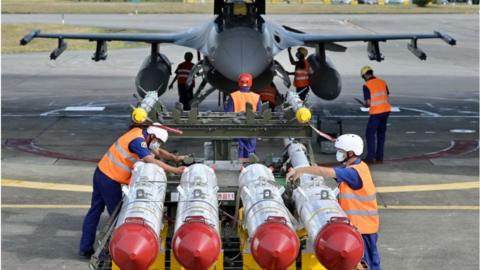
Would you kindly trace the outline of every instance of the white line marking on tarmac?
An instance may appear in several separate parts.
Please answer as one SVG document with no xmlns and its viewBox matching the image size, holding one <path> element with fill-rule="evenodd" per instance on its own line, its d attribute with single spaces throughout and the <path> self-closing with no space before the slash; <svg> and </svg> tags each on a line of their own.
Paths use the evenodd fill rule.
<svg viewBox="0 0 480 270">
<path fill-rule="evenodd" d="M 438 154 L 438 153 L 447 151 L 451 149 L 455 146 L 455 141 L 451 140 L 453 141 L 450 141 L 450 145 L 447 148 L 437 151 L 423 154 L 426 155 L 431 155 Z"/>
<path fill-rule="evenodd" d="M 48 116 L 54 113 L 56 113 L 64 110 L 64 108 L 60 109 L 57 109 L 45 112 L 40 114 L 40 116 Z"/>
<path fill-rule="evenodd" d="M 414 131 L 408 131 L 404 133 L 408 134 L 415 134 L 418 132 Z"/>
<path fill-rule="evenodd" d="M 101 106 L 92 107 L 94 106 L 68 106 L 70 107 L 66 107 L 65 106 L 64 111 L 70 112 L 68 111 L 76 111 L 74 112 L 83 111 L 104 111 L 105 109 L 105 107 L 103 106 L 99 107 Z"/>
<path fill-rule="evenodd" d="M 434 107 L 431 103 L 426 102 L 428 103 L 424 103 L 431 108 L 435 108 Z"/>
<path fill-rule="evenodd" d="M 451 133 L 469 134 L 476 133 L 476 131 L 475 130 L 467 129 L 451 129 L 450 132 Z"/>
<path fill-rule="evenodd" d="M 434 131 L 425 131 L 425 134 L 436 134 L 436 132 Z"/>
<path fill-rule="evenodd" d="M 402 107 L 403 110 L 408 110 L 410 111 L 419 112 L 425 115 L 427 115 L 433 117 L 440 117 L 441 115 L 437 113 L 432 112 L 425 110 L 414 108 Z"/>
</svg>

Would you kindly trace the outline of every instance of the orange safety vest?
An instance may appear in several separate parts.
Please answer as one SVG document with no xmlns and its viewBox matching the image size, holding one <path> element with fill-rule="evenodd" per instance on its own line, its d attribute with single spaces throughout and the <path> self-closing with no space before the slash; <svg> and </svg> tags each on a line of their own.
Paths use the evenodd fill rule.
<svg viewBox="0 0 480 270">
<path fill-rule="evenodd" d="M 310 86 L 309 85 L 309 64 L 307 60 L 304 60 L 305 65 L 304 68 L 300 68 L 297 66 L 296 65 L 295 69 L 294 86 L 297 88 Z"/>
<path fill-rule="evenodd" d="M 369 168 L 364 162 L 360 162 L 359 164 L 347 166 L 354 169 L 359 175 L 364 186 L 358 190 L 351 189 L 345 182 L 341 182 L 339 186 L 340 193 L 339 194 L 339 204 L 345 212 L 352 223 L 358 229 L 361 234 L 370 234 L 377 233 L 379 229 L 379 216 L 376 198 L 376 191 Z"/>
<path fill-rule="evenodd" d="M 176 71 L 177 77 L 177 83 L 180 84 L 186 84 L 187 82 L 188 76 L 194 65 L 195 64 L 187 62 L 183 62 L 179 64 Z"/>
<path fill-rule="evenodd" d="M 99 169 L 106 175 L 113 180 L 117 181 L 121 184 L 129 184 L 131 173 L 134 163 L 140 159 L 137 154 L 133 153 L 129 150 L 129 143 L 138 138 L 144 138 L 143 133 L 141 128 L 133 128 L 119 138 L 117 140 L 109 149 L 104 155 L 100 161 L 98 165 Z"/>
<path fill-rule="evenodd" d="M 251 104 L 253 109 L 253 113 L 257 111 L 257 105 L 260 99 L 260 95 L 253 92 L 242 92 L 238 90 L 230 94 L 233 102 L 234 108 L 234 112 L 245 112 L 246 110 L 246 104 L 247 102 Z"/>
<path fill-rule="evenodd" d="M 259 92 L 261 101 L 264 102 L 269 102 L 273 104 L 274 105 L 276 105 L 276 100 L 278 92 L 277 89 L 270 84 L 264 89 Z"/>
<path fill-rule="evenodd" d="M 377 78 L 374 78 L 366 81 L 365 86 L 369 89 L 370 95 L 370 106 L 369 113 L 370 115 L 383 113 L 391 111 L 391 106 L 389 102 L 389 99 L 387 91 L 387 86 L 385 81 Z"/>
</svg>

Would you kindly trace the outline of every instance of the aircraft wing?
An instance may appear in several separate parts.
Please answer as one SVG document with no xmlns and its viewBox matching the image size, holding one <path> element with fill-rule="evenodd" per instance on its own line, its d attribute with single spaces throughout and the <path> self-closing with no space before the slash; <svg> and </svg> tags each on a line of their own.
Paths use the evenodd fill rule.
<svg viewBox="0 0 480 270">
<path fill-rule="evenodd" d="M 183 34 L 138 34 L 115 33 L 95 34 L 80 34 L 58 33 L 54 33 L 42 32 L 39 30 L 34 30 L 21 39 L 20 42 L 21 45 L 25 45 L 29 43 L 32 39 L 37 38 L 65 39 L 73 39 L 95 41 L 126 41 L 137 42 L 160 43 L 173 43 L 179 39 Z"/>
<path fill-rule="evenodd" d="M 71 33 L 53 33 L 43 32 L 39 30 L 34 30 L 29 33 L 20 40 L 20 45 L 27 45 L 32 40 L 36 38 L 58 39 L 58 47 L 50 54 L 50 58 L 53 60 L 57 58 L 67 47 L 65 40 L 71 39 L 95 41 L 97 44 L 95 53 L 92 59 L 97 61 L 106 59 L 107 42 L 114 41 L 119 41 L 142 42 L 152 44 L 152 49 L 158 50 L 157 45 L 161 43 L 170 43 L 199 50 L 202 48 L 203 44 L 205 25 L 204 27 L 198 27 L 184 32 L 170 33 L 97 33 L 89 34 L 83 33 L 79 34 Z"/>
<path fill-rule="evenodd" d="M 426 33 L 391 34 L 314 34 L 294 32 L 287 28 L 289 40 L 294 43 L 298 43 L 297 45 L 321 46 L 325 49 L 329 49 L 337 51 L 341 51 L 342 46 L 335 43 L 336 42 L 355 42 L 362 41 L 368 43 L 367 50 L 370 60 L 382 61 L 383 57 L 380 52 L 379 46 L 379 42 L 385 42 L 389 40 L 411 40 L 407 47 L 413 54 L 422 60 L 426 60 L 426 54 L 418 48 L 417 41 L 421 39 L 440 39 L 453 46 L 456 45 L 456 40 L 447 34 L 442 32 L 436 31 L 430 34 Z"/>
</svg>

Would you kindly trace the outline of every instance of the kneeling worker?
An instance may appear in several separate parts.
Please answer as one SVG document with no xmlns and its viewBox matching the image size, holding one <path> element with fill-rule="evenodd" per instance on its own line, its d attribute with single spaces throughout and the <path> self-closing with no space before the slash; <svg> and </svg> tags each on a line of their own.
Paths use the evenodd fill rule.
<svg viewBox="0 0 480 270">
<path fill-rule="evenodd" d="M 259 95 L 255 93 L 250 91 L 253 83 L 253 79 L 251 74 L 246 73 L 242 73 L 239 77 L 238 84 L 240 89 L 234 92 L 232 92 L 226 106 L 226 112 L 246 112 L 246 103 L 251 103 L 253 112 L 261 111 L 262 104 Z M 256 138 L 240 138 L 234 140 L 239 143 L 239 156 L 240 162 L 248 162 L 250 155 L 255 153 L 256 149 Z"/>
<path fill-rule="evenodd" d="M 364 255 L 363 259 L 367 264 L 369 270 L 381 270 L 380 263 L 380 258 L 376 243 L 378 238 L 379 222 L 378 208 L 376 198 L 376 191 L 368 165 L 362 161 L 359 156 L 363 153 L 363 140 L 358 135 L 352 134 L 346 134 L 339 136 L 335 143 L 335 147 L 337 150 L 336 160 L 345 166 L 332 168 L 319 166 L 304 167 L 293 169 L 287 174 L 287 179 L 294 180 L 305 174 L 309 174 L 335 178 L 339 185 L 339 204 L 345 212 L 352 223 L 358 230 L 361 234 L 364 241 Z"/>
<path fill-rule="evenodd" d="M 85 258 L 89 258 L 94 252 L 93 246 L 95 241 L 96 231 L 102 213 L 106 205 L 109 214 L 111 215 L 122 198 L 121 184 L 128 185 L 131 177 L 131 172 L 135 162 L 141 160 L 147 163 L 155 163 L 167 172 L 178 174 L 182 173 L 185 167 L 173 167 L 159 160 L 155 159 L 155 155 L 159 156 L 165 159 L 179 161 L 183 160 L 186 156 L 177 156 L 159 147 L 168 140 L 168 132 L 164 129 L 155 124 L 147 127 L 134 127 L 117 139 L 104 155 L 98 164 L 93 177 L 93 191 L 91 201 L 91 206 L 83 222 L 82 232 L 79 255 Z"/>
<path fill-rule="evenodd" d="M 262 103 L 268 102 L 270 109 L 273 111 L 276 106 L 277 101 L 279 96 L 279 93 L 275 85 L 272 81 L 267 87 L 263 89 L 258 92 L 259 95 Z"/>
</svg>

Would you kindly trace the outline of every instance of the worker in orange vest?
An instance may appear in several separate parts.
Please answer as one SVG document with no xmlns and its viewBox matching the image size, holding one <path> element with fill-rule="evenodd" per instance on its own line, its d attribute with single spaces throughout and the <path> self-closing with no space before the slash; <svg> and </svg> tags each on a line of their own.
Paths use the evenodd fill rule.
<svg viewBox="0 0 480 270">
<path fill-rule="evenodd" d="M 369 109 L 369 114 L 370 116 L 367 125 L 366 131 L 367 153 L 365 160 L 368 164 L 377 163 L 382 163 L 384 158 L 384 147 L 386 135 L 387 121 L 391 110 L 391 106 L 389 102 L 389 90 L 385 81 L 374 76 L 372 68 L 368 66 L 364 66 L 361 70 L 361 76 L 365 81 L 363 89 L 365 104 Z"/>
<path fill-rule="evenodd" d="M 178 90 L 179 98 L 179 102 L 183 104 L 183 109 L 187 111 L 191 109 L 190 103 L 193 98 L 193 91 L 195 84 L 193 80 L 191 85 L 188 85 L 187 80 L 189 75 L 191 71 L 194 66 L 194 63 L 192 63 L 193 55 L 191 52 L 187 52 L 184 56 L 185 61 L 179 64 L 175 72 L 176 74 L 169 87 L 169 89 L 173 89 L 173 84 L 177 81 Z"/>
<path fill-rule="evenodd" d="M 139 127 L 134 127 L 117 139 L 115 143 L 111 145 L 98 164 L 93 177 L 93 191 L 91 201 L 91 206 L 85 218 L 83 223 L 79 254 L 82 258 L 90 258 L 94 251 L 93 247 L 95 240 L 96 231 L 100 217 L 106 205 L 109 214 L 111 215 L 120 201 L 122 197 L 121 185 L 129 185 L 132 170 L 135 162 L 140 160 L 146 163 L 152 163 L 156 164 L 166 171 L 177 174 L 181 174 L 185 168 L 184 166 L 174 167 L 154 158 L 157 156 L 169 160 L 173 160 L 180 163 L 186 156 L 177 156 L 160 147 L 168 140 L 168 132 L 162 128 L 160 124 L 153 124 L 149 126 Z"/>
<path fill-rule="evenodd" d="M 240 74 L 238 81 L 239 90 L 235 91 L 230 94 L 225 111 L 228 112 L 246 112 L 246 104 L 250 103 L 254 112 L 261 111 L 262 104 L 260 98 L 258 94 L 250 91 L 253 83 L 253 79 L 251 74 L 245 73 Z M 249 162 L 250 155 L 255 153 L 256 149 L 256 138 L 240 138 L 235 140 L 239 145 L 239 150 L 238 148 L 240 163 Z"/>
<path fill-rule="evenodd" d="M 260 96 L 261 102 L 263 103 L 268 102 L 269 106 L 271 109 L 272 110 L 275 108 L 279 94 L 278 90 L 277 90 L 276 86 L 272 81 L 267 87 L 259 91 L 258 93 Z"/>
<path fill-rule="evenodd" d="M 294 86 L 295 86 L 300 99 L 304 101 L 309 91 L 309 87 L 310 81 L 309 77 L 311 73 L 310 66 L 307 60 L 308 53 L 307 49 L 303 47 L 299 47 L 297 50 L 296 56 L 298 60 L 296 62 L 291 53 L 291 48 L 288 48 L 289 59 L 292 65 L 295 65 L 294 82 Z"/>
<path fill-rule="evenodd" d="M 339 185 L 339 193 L 338 197 L 339 203 L 351 222 L 358 230 L 361 234 L 364 242 L 364 255 L 363 260 L 367 265 L 369 270 L 381 270 L 380 261 L 380 257 L 376 243 L 377 243 L 379 227 L 379 216 L 376 198 L 376 190 L 368 165 L 361 160 L 360 156 L 363 152 L 364 145 L 361 137 L 354 134 L 344 134 L 337 138 L 334 145 L 337 150 L 336 157 L 337 161 L 345 166 L 331 168 L 331 167 L 314 166 L 291 169 L 286 177 L 291 181 L 299 178 L 304 174 L 310 174 L 334 178 Z"/>
</svg>

